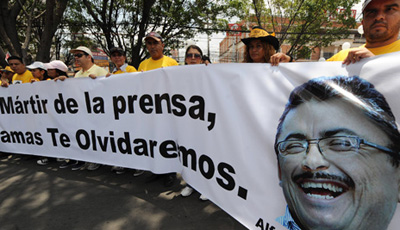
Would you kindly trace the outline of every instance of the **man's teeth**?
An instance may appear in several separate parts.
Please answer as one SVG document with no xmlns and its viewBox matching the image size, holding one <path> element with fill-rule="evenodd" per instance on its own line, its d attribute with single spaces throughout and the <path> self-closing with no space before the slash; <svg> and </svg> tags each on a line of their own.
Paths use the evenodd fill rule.
<svg viewBox="0 0 400 230">
<path fill-rule="evenodd" d="M 307 193 L 307 196 L 314 198 L 320 199 L 324 199 L 329 200 L 327 199 L 332 199 L 335 197 L 328 195 L 320 195 Z"/>
<path fill-rule="evenodd" d="M 336 193 L 336 192 L 340 193 L 343 192 L 343 188 L 334 185 L 329 183 L 318 183 L 310 182 L 306 182 L 301 184 L 301 187 L 306 189 L 310 188 L 325 189 Z"/>
</svg>

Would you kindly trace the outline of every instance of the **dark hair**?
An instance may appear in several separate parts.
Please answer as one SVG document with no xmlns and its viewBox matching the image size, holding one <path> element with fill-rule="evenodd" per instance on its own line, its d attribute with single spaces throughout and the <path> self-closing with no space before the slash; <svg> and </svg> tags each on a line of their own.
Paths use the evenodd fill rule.
<svg viewBox="0 0 400 230">
<path fill-rule="evenodd" d="M 21 58 L 17 56 L 10 56 L 7 60 L 8 63 L 10 60 L 19 60 L 23 65 L 24 63 L 22 59 L 23 58 Z"/>
<path fill-rule="evenodd" d="M 57 74 L 59 75 L 57 76 L 67 76 L 68 77 L 67 73 L 61 70 L 57 69 L 55 69 Z"/>
<path fill-rule="evenodd" d="M 327 77 L 315 78 L 300 86 L 295 88 L 291 93 L 288 102 L 280 119 L 275 140 L 275 147 L 281 132 L 282 125 L 288 113 L 293 109 L 304 103 L 314 100 L 319 101 L 326 101 L 333 98 L 337 98 L 345 100 L 352 101 L 355 99 L 360 101 L 360 103 L 351 103 L 356 107 L 362 110 L 364 114 L 386 133 L 389 138 L 391 143 L 388 147 L 397 154 L 389 154 L 392 158 L 392 162 L 394 166 L 398 167 L 400 162 L 400 135 L 395 122 L 395 118 L 384 96 L 374 88 L 372 84 L 367 81 L 355 76 L 353 77 L 337 76 L 335 77 Z M 276 147 L 275 149 L 276 154 L 278 154 Z M 347 93 L 352 97 L 350 99 Z"/>
<path fill-rule="evenodd" d="M 192 45 L 188 46 L 185 53 L 185 58 L 186 56 L 187 55 L 189 50 L 191 49 L 195 49 L 199 51 L 201 56 L 203 57 L 203 53 L 201 49 L 196 45 Z M 186 61 L 186 57 L 185 60 L 185 65 L 187 65 Z"/>
<path fill-rule="evenodd" d="M 262 43 L 263 49 L 265 53 L 264 58 L 264 62 L 266 63 L 270 63 L 270 57 L 276 53 L 276 51 L 273 45 L 264 41 L 260 39 L 259 40 L 263 42 Z M 249 51 L 250 45 L 246 45 L 245 47 L 244 58 L 243 62 L 248 63 L 252 63 L 254 62 L 250 56 Z"/>
<path fill-rule="evenodd" d="M 202 58 L 203 62 L 207 61 L 211 63 L 211 61 L 209 57 L 205 55 L 204 54 Z"/>
</svg>

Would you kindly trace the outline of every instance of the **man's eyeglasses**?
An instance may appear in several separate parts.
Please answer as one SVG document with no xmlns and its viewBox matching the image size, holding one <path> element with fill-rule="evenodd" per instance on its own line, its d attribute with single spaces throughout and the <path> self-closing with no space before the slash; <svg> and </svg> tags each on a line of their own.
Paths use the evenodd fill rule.
<svg viewBox="0 0 400 230">
<path fill-rule="evenodd" d="M 194 57 L 196 59 L 200 59 L 202 56 L 200 54 L 194 53 L 188 53 L 187 55 L 186 53 L 186 58 L 193 58 Z"/>
<path fill-rule="evenodd" d="M 79 53 L 75 54 L 74 53 L 74 57 L 76 57 L 80 58 L 85 54 Z"/>
<path fill-rule="evenodd" d="M 342 156 L 348 153 L 358 152 L 361 144 L 372 147 L 392 155 L 399 154 L 386 147 L 376 144 L 367 141 L 363 139 L 356 136 L 334 136 L 332 137 L 328 137 L 316 139 L 302 140 L 287 140 L 278 142 L 275 146 L 280 155 L 285 156 L 294 155 L 306 152 L 308 153 L 310 144 L 317 144 L 319 151 L 325 156 L 332 155 Z"/>
</svg>

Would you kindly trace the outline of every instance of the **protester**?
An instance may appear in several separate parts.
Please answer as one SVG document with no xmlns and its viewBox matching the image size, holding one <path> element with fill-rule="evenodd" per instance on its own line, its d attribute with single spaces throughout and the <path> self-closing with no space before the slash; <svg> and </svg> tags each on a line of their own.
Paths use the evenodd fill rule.
<svg viewBox="0 0 400 230">
<path fill-rule="evenodd" d="M 89 77 L 95 79 L 100 76 L 106 76 L 108 73 L 108 71 L 98 66 L 94 63 L 93 55 L 90 49 L 84 46 L 80 46 L 70 51 L 74 56 L 76 63 L 82 68 L 75 74 L 74 78 L 85 77 Z M 72 164 L 72 170 L 79 170 L 85 167 L 85 162 L 79 161 L 69 160 L 60 165 L 60 168 L 64 168 L 68 167 Z M 88 163 L 87 170 L 92 171 L 97 170 L 100 166 L 100 164 L 94 163 Z M 59 80 L 64 81 L 68 76 L 60 76 L 55 78 L 55 81 Z"/>
<path fill-rule="evenodd" d="M 15 73 L 12 78 L 12 84 L 31 83 L 33 79 L 34 80 L 39 80 L 35 78 L 34 78 L 32 74 L 29 70 L 27 70 L 25 65 L 20 57 L 16 56 L 12 56 L 7 59 L 7 60 L 13 72 Z M 2 81 L 2 85 L 0 86 L 7 87 L 8 87 L 9 83 L 5 81 Z"/>
<path fill-rule="evenodd" d="M 185 54 L 185 65 L 189 65 L 202 64 L 204 63 L 204 58 L 202 50 L 196 45 L 189 45 L 191 46 L 187 47 Z M 191 195 L 194 191 L 194 190 L 188 183 L 185 188 L 180 193 L 182 197 L 187 197 Z M 199 198 L 199 199 L 204 201 L 208 200 L 208 198 L 201 194 Z M 208 62 L 210 63 L 208 58 L 207 56 Z"/>
<path fill-rule="evenodd" d="M 3 81 L 9 84 L 11 81 L 12 83 L 12 78 L 14 74 L 13 70 L 9 67 L 11 66 L 7 66 L 3 69 L 1 69 L 1 79 L 0 86 L 2 81 L 3 83 Z"/>
<path fill-rule="evenodd" d="M 147 71 L 159 68 L 171 66 L 177 66 L 178 64 L 175 60 L 169 57 L 164 55 L 163 53 L 165 45 L 163 42 L 163 39 L 158 33 L 154 32 L 150 32 L 145 38 L 146 49 L 147 49 L 150 54 L 151 57 L 141 62 L 139 66 L 138 71 Z"/>
<path fill-rule="evenodd" d="M 332 57 L 327 60 L 329 61 L 341 61 L 346 65 L 357 62 L 367 57 L 400 51 L 400 40 L 398 39 L 400 27 L 400 0 L 365 0 L 362 7 L 363 18 L 362 23 L 365 39 L 366 37 L 366 43 L 360 47 L 343 50 Z"/>
<path fill-rule="evenodd" d="M 38 81 L 42 81 L 47 79 L 47 69 L 44 64 L 45 63 L 37 61 L 35 62 L 34 62 L 30 65 L 26 67 L 26 68 L 30 70 L 35 79 L 32 79 L 32 82 Z"/>
<path fill-rule="evenodd" d="M 110 49 L 110 56 L 111 60 L 115 66 L 116 67 L 112 70 L 112 74 L 110 73 L 106 75 L 106 77 L 110 76 L 113 74 L 119 74 L 133 72 L 137 72 L 137 70 L 132 66 L 127 64 L 126 61 L 126 55 L 125 51 L 121 48 L 117 47 L 114 47 Z M 126 169 L 123 167 L 117 166 L 114 166 L 110 169 L 117 174 L 121 174 L 125 173 Z M 140 170 L 134 169 L 133 177 L 134 176 L 139 176 L 144 173 L 144 170 Z"/>
<path fill-rule="evenodd" d="M 139 66 L 138 71 L 147 71 L 155 69 L 160 68 L 171 66 L 176 66 L 179 64 L 175 60 L 163 54 L 165 44 L 163 43 L 163 39 L 158 33 L 154 32 L 150 32 L 150 33 L 146 35 L 145 39 L 146 47 L 151 57 L 141 62 Z M 164 180 L 164 187 L 168 187 L 172 186 L 176 178 L 176 173 L 163 174 Z M 149 179 L 149 181 L 157 179 L 160 175 L 153 174 Z"/>
<path fill-rule="evenodd" d="M 61 76 L 65 76 L 63 77 L 68 78 L 67 71 L 68 73 L 68 68 L 66 64 L 63 62 L 59 60 L 55 60 L 47 64 L 45 64 L 45 66 L 47 65 L 48 72 L 48 76 L 52 79 L 58 78 Z"/>
<path fill-rule="evenodd" d="M 112 70 L 112 74 L 117 74 L 133 72 L 137 72 L 136 68 L 126 63 L 126 55 L 125 51 L 121 48 L 117 47 L 114 47 L 110 49 L 110 56 L 111 60 L 115 66 L 116 67 Z M 111 73 L 109 73 L 108 72 L 107 77 L 111 75 Z"/>
<path fill-rule="evenodd" d="M 290 56 L 283 53 L 276 53 L 279 49 L 280 45 L 278 40 L 274 34 L 269 34 L 266 30 L 258 26 L 254 26 L 251 31 L 249 37 L 241 39 L 241 40 L 246 46 L 244 57 L 244 62 L 249 63 L 271 63 L 272 66 L 277 66 L 281 62 L 292 62 L 293 58 Z"/>
</svg>

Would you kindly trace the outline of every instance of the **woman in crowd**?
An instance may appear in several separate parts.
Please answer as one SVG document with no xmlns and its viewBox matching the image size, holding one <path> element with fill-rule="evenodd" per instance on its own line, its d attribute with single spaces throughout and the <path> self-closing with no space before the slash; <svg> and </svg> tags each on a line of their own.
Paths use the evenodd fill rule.
<svg viewBox="0 0 400 230">
<path fill-rule="evenodd" d="M 55 79 L 61 77 L 63 77 L 68 78 L 67 71 L 68 73 L 68 68 L 66 64 L 63 62 L 59 60 L 55 60 L 51 62 L 47 64 L 46 63 L 48 71 L 48 75 L 51 79 Z"/>
<path fill-rule="evenodd" d="M 43 79 L 48 80 L 54 79 L 58 77 L 63 76 L 67 77 L 67 74 L 68 68 L 62 61 L 56 60 L 49 63 L 44 64 L 44 66 L 47 70 L 47 74 L 45 79 L 44 77 Z M 37 161 L 37 164 L 41 165 L 45 165 L 49 164 L 49 158 L 45 157 L 43 157 Z M 60 158 L 56 160 L 58 161 L 65 162 L 61 164 L 63 165 L 75 163 L 77 163 L 74 161 L 68 162 L 63 159 Z M 32 70 L 32 74 L 35 76 L 34 72 Z"/>
<path fill-rule="evenodd" d="M 283 53 L 277 53 L 280 47 L 278 39 L 276 38 L 274 34 L 269 34 L 264 28 L 257 26 L 252 29 L 248 38 L 241 39 L 246 46 L 244 58 L 244 62 L 249 63 L 269 63 L 274 66 L 276 66 L 281 62 L 292 62 L 293 58 L 290 56 Z"/>
<path fill-rule="evenodd" d="M 47 79 L 47 70 L 44 64 L 44 63 L 37 61 L 35 63 L 34 61 L 31 65 L 27 66 L 27 70 L 28 68 L 31 72 L 34 78 L 36 78 L 37 79 L 32 79 L 32 82 L 38 81 L 42 81 Z"/>
<path fill-rule="evenodd" d="M 195 45 L 191 45 L 186 49 L 185 56 L 185 65 L 203 64 L 204 63 L 203 58 L 203 53 L 201 49 L 197 46 Z M 187 197 L 191 195 L 194 191 L 194 190 L 188 183 L 187 185 L 181 192 L 181 196 L 183 197 Z M 209 199 L 204 196 L 205 195 L 201 195 L 199 199 L 204 201 Z"/>
</svg>

